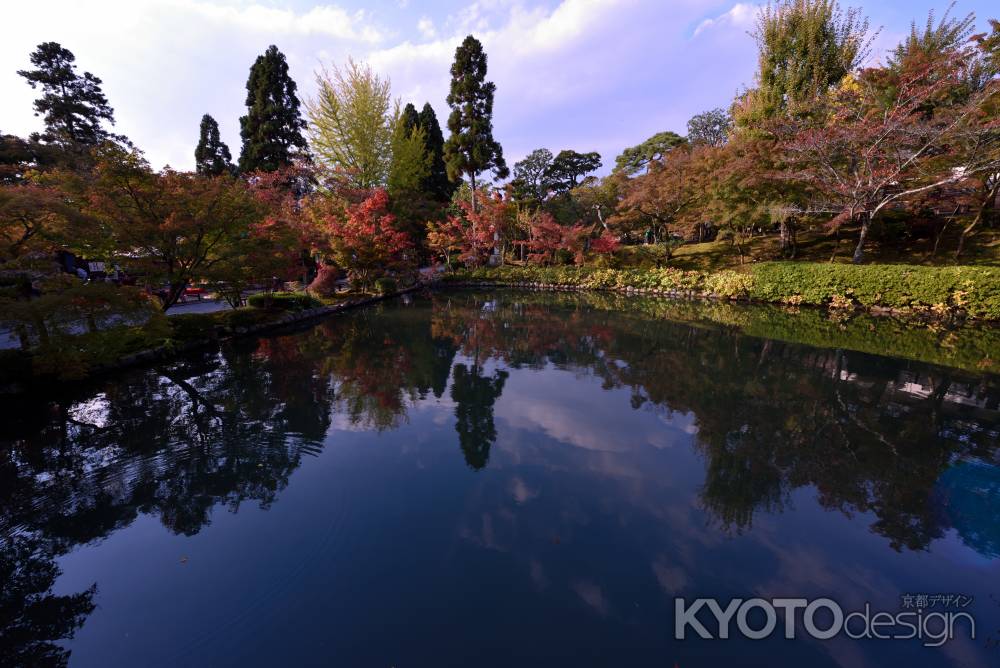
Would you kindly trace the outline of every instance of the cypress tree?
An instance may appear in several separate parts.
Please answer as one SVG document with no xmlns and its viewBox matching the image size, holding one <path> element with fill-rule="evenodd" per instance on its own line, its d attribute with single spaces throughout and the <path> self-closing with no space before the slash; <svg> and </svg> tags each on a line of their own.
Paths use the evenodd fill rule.
<svg viewBox="0 0 1000 668">
<path fill-rule="evenodd" d="M 465 175 L 469 176 L 472 189 L 472 207 L 476 209 L 475 192 L 477 175 L 491 169 L 497 178 L 507 178 L 509 171 L 503 158 L 502 147 L 492 136 L 492 119 L 495 83 L 485 81 L 487 70 L 487 57 L 480 42 L 470 34 L 456 50 L 455 60 L 451 68 L 452 81 L 447 101 L 452 110 L 448 120 L 450 135 L 444 147 L 444 158 L 449 178 L 457 181 Z"/>
<path fill-rule="evenodd" d="M 200 126 L 200 136 L 198 144 L 195 150 L 196 172 L 201 175 L 216 176 L 226 173 L 232 173 L 234 168 L 231 162 L 231 154 L 227 145 L 221 141 L 218 124 L 210 114 L 204 114 Z"/>
<path fill-rule="evenodd" d="M 297 86 L 288 73 L 288 66 L 284 55 L 272 44 L 264 54 L 258 57 L 251 68 L 247 83 L 247 115 L 240 118 L 242 146 L 238 167 L 242 173 L 258 170 L 274 171 L 291 163 L 292 158 L 306 151 L 306 142 L 302 134 L 305 124 L 299 112 L 300 103 L 296 93 Z"/>
<path fill-rule="evenodd" d="M 114 112 L 101 88 L 101 79 L 86 71 L 82 76 L 77 73 L 74 54 L 56 42 L 46 42 L 39 45 L 30 56 L 30 62 L 37 69 L 17 71 L 19 75 L 25 78 L 33 89 L 41 86 L 42 94 L 34 103 L 35 116 L 43 116 L 46 131 L 38 137 L 45 142 L 69 145 L 92 146 L 109 139 L 126 141 L 123 137 L 108 133 L 102 125 L 103 121 L 114 125 Z"/>
<path fill-rule="evenodd" d="M 418 116 L 418 123 L 424 131 L 427 152 L 431 157 L 431 163 L 430 172 L 425 189 L 438 200 L 444 202 L 450 201 L 457 185 L 449 179 L 444 158 L 444 137 L 436 115 L 432 107 L 428 101 L 423 107 Z"/>
<path fill-rule="evenodd" d="M 408 132 L 413 130 L 419 126 L 419 116 L 413 104 L 411 103 L 407 103 L 401 113 L 400 117 L 400 121 Z"/>
</svg>

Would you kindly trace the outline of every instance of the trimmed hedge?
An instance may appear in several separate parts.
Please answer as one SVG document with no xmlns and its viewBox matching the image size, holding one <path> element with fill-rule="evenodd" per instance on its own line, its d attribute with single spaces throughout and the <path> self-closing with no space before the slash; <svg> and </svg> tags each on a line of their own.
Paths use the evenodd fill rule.
<svg viewBox="0 0 1000 668">
<path fill-rule="evenodd" d="M 908 265 L 858 265 L 781 262 L 754 265 L 752 269 L 753 284 L 749 291 L 750 297 L 762 301 L 812 304 L 816 305 L 833 304 L 933 311 L 943 313 L 962 310 L 972 317 L 986 319 L 1000 319 L 1000 268 L 972 266 L 942 267 L 928 267 Z"/>
<path fill-rule="evenodd" d="M 248 298 L 248 303 L 251 307 L 276 310 L 298 311 L 323 306 L 322 302 L 307 293 L 295 292 L 276 292 L 272 293 L 262 293 L 253 295 Z"/>
<path fill-rule="evenodd" d="M 782 262 L 753 264 L 742 271 L 728 270 L 712 273 L 666 268 L 638 269 L 610 269 L 587 267 L 562 267 L 510 266 L 459 271 L 444 278 L 450 281 L 484 281 L 504 283 L 534 283 L 595 289 L 628 289 L 694 293 L 698 295 L 791 304 L 806 304 L 839 307 L 876 307 L 942 315 L 961 312 L 978 319 L 1000 320 L 1000 268 L 972 266 L 948 267 L 929 267 L 909 265 L 859 265 Z"/>
</svg>

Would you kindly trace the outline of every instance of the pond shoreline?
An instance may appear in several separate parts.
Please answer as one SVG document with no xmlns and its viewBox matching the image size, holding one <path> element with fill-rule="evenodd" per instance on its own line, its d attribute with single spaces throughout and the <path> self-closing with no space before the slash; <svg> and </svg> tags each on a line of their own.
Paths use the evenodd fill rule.
<svg viewBox="0 0 1000 668">
<path fill-rule="evenodd" d="M 725 304 L 735 306 L 783 308 L 792 318 L 801 316 L 799 309 L 828 315 L 832 319 L 841 316 L 848 319 L 865 314 L 909 329 L 924 326 L 970 326 L 992 331 L 997 323 L 993 321 L 966 317 L 954 311 L 936 313 L 932 311 L 857 305 L 838 308 L 810 304 L 790 305 L 743 297 L 739 298 L 696 290 L 595 286 L 525 281 L 474 280 L 441 278 L 389 293 L 348 300 L 340 303 L 284 313 L 272 320 L 235 327 L 219 325 L 198 338 L 184 342 L 162 345 L 124 355 L 110 362 L 98 362 L 91 365 L 82 377 L 57 381 L 61 383 L 84 382 L 133 367 L 166 361 L 179 355 L 230 340 L 262 335 L 286 327 L 314 321 L 347 310 L 366 306 L 421 290 L 445 291 L 450 289 L 511 290 L 617 295 L 627 297 L 660 299 L 680 303 Z M 30 394 L 52 378 L 39 376 L 29 372 L 0 385 L 0 395 L 9 397 Z M 978 370 L 987 371 L 995 366 L 992 362 Z M 882 354 L 891 355 L 894 351 L 886 349 Z M 967 368 L 966 364 L 956 364 L 957 368 Z M 919 359 L 924 362 L 941 363 L 926 359 Z"/>
<path fill-rule="evenodd" d="M 62 383 L 83 382 L 132 367 L 169 360 L 178 355 L 230 340 L 259 335 L 285 327 L 323 318 L 344 311 L 369 305 L 425 288 L 427 284 L 420 284 L 391 293 L 347 300 L 336 304 L 326 305 L 300 311 L 289 311 L 274 319 L 265 322 L 233 327 L 219 326 L 205 333 L 204 337 L 172 345 L 162 345 L 128 354 L 109 362 L 92 364 L 82 377 L 58 381 Z M 16 396 L 32 392 L 40 378 L 32 374 L 0 385 L 0 396 Z"/>
<path fill-rule="evenodd" d="M 739 304 L 749 306 L 781 306 L 798 309 L 805 308 L 818 311 L 842 313 L 846 315 L 857 314 L 866 314 L 878 317 L 889 317 L 915 325 L 932 323 L 939 324 L 967 324 L 988 326 L 997 324 L 999 321 L 971 317 L 959 310 L 950 310 L 939 314 L 933 311 L 854 304 L 842 307 L 812 304 L 793 304 L 742 297 L 733 297 L 705 291 L 640 288 L 628 287 L 622 288 L 534 282 L 507 282 L 455 280 L 441 282 L 435 286 L 469 289 L 505 289 L 586 293 L 609 293 L 628 296 L 663 298 L 680 301 Z"/>
</svg>

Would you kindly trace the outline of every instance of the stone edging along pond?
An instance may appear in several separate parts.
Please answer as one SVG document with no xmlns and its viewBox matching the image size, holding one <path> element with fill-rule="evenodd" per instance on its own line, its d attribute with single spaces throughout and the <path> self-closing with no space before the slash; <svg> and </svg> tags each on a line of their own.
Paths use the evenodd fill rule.
<svg viewBox="0 0 1000 668">
<path fill-rule="evenodd" d="M 476 289 L 517 289 L 541 291 L 576 292 L 600 292 L 634 296 L 660 297 L 695 302 L 723 302 L 755 305 L 801 306 L 797 304 L 786 304 L 750 298 L 739 298 L 704 291 L 623 287 L 599 287 L 568 284 L 554 284 L 535 282 L 508 282 L 461 280 L 451 280 L 435 286 Z M 891 316 L 905 320 L 917 322 L 958 318 L 966 318 L 966 314 L 959 310 L 952 310 L 941 314 L 928 310 L 915 311 L 908 308 L 898 308 L 875 306 L 866 307 L 856 304 L 840 310 L 863 312 L 878 316 Z M 828 306 L 806 304 L 811 308 L 835 308 Z"/>
<path fill-rule="evenodd" d="M 95 365 L 91 370 L 95 374 L 119 369 L 141 363 L 163 360 L 175 355 L 213 344 L 220 340 L 256 335 L 289 325 L 296 324 L 355 308 L 368 305 L 421 289 L 425 285 L 417 285 L 391 293 L 348 300 L 337 304 L 320 306 L 299 311 L 290 311 L 275 319 L 264 322 L 231 328 L 221 327 L 214 332 L 215 336 L 195 340 L 172 346 L 162 346 L 126 355 L 109 364 Z"/>
<path fill-rule="evenodd" d="M 220 324 L 186 341 L 177 341 L 124 355 L 109 361 L 91 361 L 83 377 L 100 375 L 135 365 L 155 362 L 223 340 L 254 335 L 366 305 L 425 288 L 505 288 L 570 292 L 614 293 L 630 296 L 649 296 L 694 302 L 747 303 L 824 307 L 846 314 L 859 311 L 878 316 L 890 316 L 903 322 L 971 321 L 989 323 L 1000 319 L 1000 268 L 959 268 L 952 278 L 937 268 L 930 269 L 892 267 L 880 269 L 870 278 L 878 279 L 888 274 L 887 289 L 897 300 L 911 291 L 910 271 L 914 272 L 912 290 L 925 297 L 949 295 L 947 307 L 940 308 L 923 303 L 901 307 L 848 299 L 823 302 L 824 296 L 844 288 L 840 271 L 811 266 L 807 272 L 834 273 L 833 280 L 802 281 L 803 276 L 794 276 L 789 280 L 779 272 L 778 279 L 759 280 L 753 291 L 748 290 L 746 276 L 728 276 L 724 271 L 722 278 L 697 276 L 697 286 L 668 287 L 662 283 L 655 287 L 638 287 L 620 283 L 624 279 L 642 277 L 632 272 L 605 271 L 600 274 L 573 273 L 567 277 L 571 282 L 560 282 L 566 278 L 558 269 L 543 277 L 556 280 L 523 280 L 524 276 L 479 270 L 455 273 L 388 294 L 361 298 L 299 311 L 289 311 L 265 321 L 233 326 Z M 30 370 L 0 383 L 0 395 L 18 394 L 38 380 Z M 967 287 L 971 296 L 971 314 L 949 297 Z M 782 269 L 777 262 L 760 266 L 765 270 Z M 790 300 L 787 295 L 798 296 L 798 289 L 806 295 L 802 301 Z M 608 284 L 594 279 L 607 279 L 606 273 L 619 282 Z M 678 272 L 685 279 L 697 272 Z M 721 288 L 718 292 L 710 289 L 716 283 Z M 967 280 L 971 272 L 976 281 Z"/>
<path fill-rule="evenodd" d="M 764 262 L 753 264 L 739 271 L 728 269 L 711 272 L 670 268 L 639 269 L 635 268 L 617 269 L 565 266 L 512 266 L 460 270 L 444 277 L 445 283 L 489 288 L 502 287 L 570 291 L 593 291 L 666 297 L 676 299 L 824 307 L 844 313 L 860 311 L 922 321 L 962 320 L 979 321 L 1000 321 L 1000 267 L 984 266 L 859 265 L 794 262 Z"/>
<path fill-rule="evenodd" d="M 220 341 L 257 335 L 291 325 L 313 320 L 347 310 L 375 303 L 424 288 L 426 284 L 421 283 L 392 293 L 348 300 L 332 305 L 325 305 L 299 311 L 288 311 L 275 318 L 261 322 L 232 327 L 220 325 L 205 331 L 205 336 L 182 342 L 176 342 L 130 353 L 109 361 L 95 361 L 90 363 L 82 377 L 75 377 L 69 380 L 84 380 L 138 365 L 164 361 L 180 354 L 215 344 Z M 21 394 L 40 380 L 30 370 L 0 383 L 0 396 Z"/>
</svg>

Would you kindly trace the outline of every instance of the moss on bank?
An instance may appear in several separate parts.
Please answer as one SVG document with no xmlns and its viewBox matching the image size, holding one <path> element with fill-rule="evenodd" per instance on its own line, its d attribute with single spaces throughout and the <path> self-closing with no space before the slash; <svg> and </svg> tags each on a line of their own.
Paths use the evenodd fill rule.
<svg viewBox="0 0 1000 668">
<path fill-rule="evenodd" d="M 568 266 L 539 267 L 529 266 L 510 266 L 459 271 L 444 278 L 449 281 L 482 281 L 513 284 L 534 283 L 590 289 L 635 290 L 671 293 L 690 293 L 694 295 L 795 305 L 804 304 L 842 308 L 890 309 L 918 314 L 959 315 L 986 320 L 1000 320 L 1000 268 L 971 266 L 949 267 L 930 267 L 911 265 L 853 265 L 783 262 L 753 264 L 740 271 L 730 270 L 707 272 L 669 268 L 635 269 L 609 269 Z"/>
</svg>

